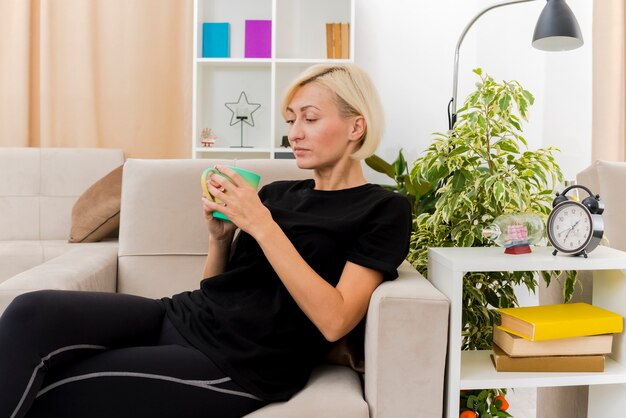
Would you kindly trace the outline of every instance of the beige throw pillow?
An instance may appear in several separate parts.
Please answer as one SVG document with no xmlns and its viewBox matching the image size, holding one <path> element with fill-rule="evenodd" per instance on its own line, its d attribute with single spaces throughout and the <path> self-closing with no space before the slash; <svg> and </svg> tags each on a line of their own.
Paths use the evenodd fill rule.
<svg viewBox="0 0 626 418">
<path fill-rule="evenodd" d="M 119 227 L 121 190 L 123 164 L 112 171 L 92 185 L 81 195 L 73 206 L 70 236 L 68 241 L 72 243 L 87 242 L 97 242 L 116 233 Z"/>
</svg>

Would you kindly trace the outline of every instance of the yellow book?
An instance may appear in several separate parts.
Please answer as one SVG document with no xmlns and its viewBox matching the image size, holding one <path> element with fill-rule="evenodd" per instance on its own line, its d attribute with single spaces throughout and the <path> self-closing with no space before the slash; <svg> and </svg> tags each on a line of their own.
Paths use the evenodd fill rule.
<svg viewBox="0 0 626 418">
<path fill-rule="evenodd" d="M 501 315 L 501 323 L 497 326 L 505 331 L 532 341 L 536 341 L 583 336 L 616 333 L 623 332 L 623 318 L 619 315 L 610 311 L 585 303 L 572 303 L 570 304 L 561 304 L 498 309 Z"/>
</svg>

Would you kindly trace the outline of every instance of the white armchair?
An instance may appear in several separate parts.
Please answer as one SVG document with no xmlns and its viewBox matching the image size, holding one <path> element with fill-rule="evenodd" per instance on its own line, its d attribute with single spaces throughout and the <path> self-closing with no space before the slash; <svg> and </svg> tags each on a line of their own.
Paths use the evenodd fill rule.
<svg viewBox="0 0 626 418">
<path fill-rule="evenodd" d="M 395 281 L 383 283 L 373 294 L 367 315 L 365 337 L 365 372 L 363 379 L 349 367 L 332 364 L 321 364 L 313 373 L 306 387 L 287 402 L 271 404 L 249 415 L 256 418 L 271 417 L 386 417 L 391 418 L 414 417 L 440 417 L 442 412 L 449 301 L 406 262 L 400 267 L 400 277 Z M 201 208 L 200 176 L 204 168 L 217 164 L 216 160 L 131 160 L 124 165 L 119 242 L 119 252 L 104 251 L 97 254 L 68 254 L 66 259 L 58 259 L 57 271 L 63 280 L 95 283 L 103 289 L 152 297 L 168 296 L 186 290 L 198 288 L 208 245 L 206 229 Z M 307 173 L 296 168 L 292 160 L 241 160 L 218 162 L 242 167 L 261 173 L 263 185 L 274 180 L 303 178 Z M 43 270 L 39 270 L 18 279 L 29 288 L 46 288 L 50 270 Z M 64 273 L 59 271 L 63 265 L 73 266 Z M 20 286 L 15 279 L 13 286 Z"/>
</svg>

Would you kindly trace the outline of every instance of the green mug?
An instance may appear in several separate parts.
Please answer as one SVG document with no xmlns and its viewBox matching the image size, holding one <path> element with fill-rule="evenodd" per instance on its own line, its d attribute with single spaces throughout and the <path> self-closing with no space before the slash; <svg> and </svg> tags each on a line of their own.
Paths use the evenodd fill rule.
<svg viewBox="0 0 626 418">
<path fill-rule="evenodd" d="M 233 166 L 225 166 L 236 172 L 249 184 L 257 191 L 261 176 L 254 172 Z M 201 177 L 201 184 L 204 195 L 209 199 L 217 203 L 221 203 L 221 201 L 210 194 L 206 185 L 207 178 L 210 173 L 215 173 L 223 177 L 232 182 L 232 180 L 225 174 L 218 171 L 215 167 L 211 167 L 204 170 Z M 213 211 L 213 217 L 222 220 L 230 222 L 230 220 L 222 213 L 218 211 Z"/>
</svg>

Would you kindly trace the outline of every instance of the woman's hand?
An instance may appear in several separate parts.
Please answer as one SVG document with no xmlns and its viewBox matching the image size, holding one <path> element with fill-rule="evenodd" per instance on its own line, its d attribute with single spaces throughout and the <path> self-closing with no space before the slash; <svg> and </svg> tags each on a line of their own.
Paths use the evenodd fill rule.
<svg viewBox="0 0 626 418">
<path fill-rule="evenodd" d="M 270 212 L 262 203 L 259 198 L 255 189 L 249 184 L 236 172 L 227 167 L 219 165 L 215 167 L 217 170 L 230 178 L 232 182 L 222 176 L 213 173 L 207 180 L 207 187 L 210 193 L 223 203 L 210 202 L 207 198 L 204 205 L 205 209 L 205 217 L 207 217 L 207 211 L 212 218 L 212 212 L 217 210 L 229 218 L 232 222 L 235 225 L 253 236 L 257 233 L 265 226 L 273 222 Z M 218 221 L 213 218 L 213 222 Z"/>
<path fill-rule="evenodd" d="M 208 225 L 209 235 L 212 240 L 221 241 L 231 241 L 237 228 L 237 226 L 231 222 L 224 221 L 213 217 L 213 210 L 211 205 L 212 201 L 203 196 L 202 196 L 204 217 Z M 209 184 L 209 180 L 207 180 L 207 185 Z"/>
</svg>

